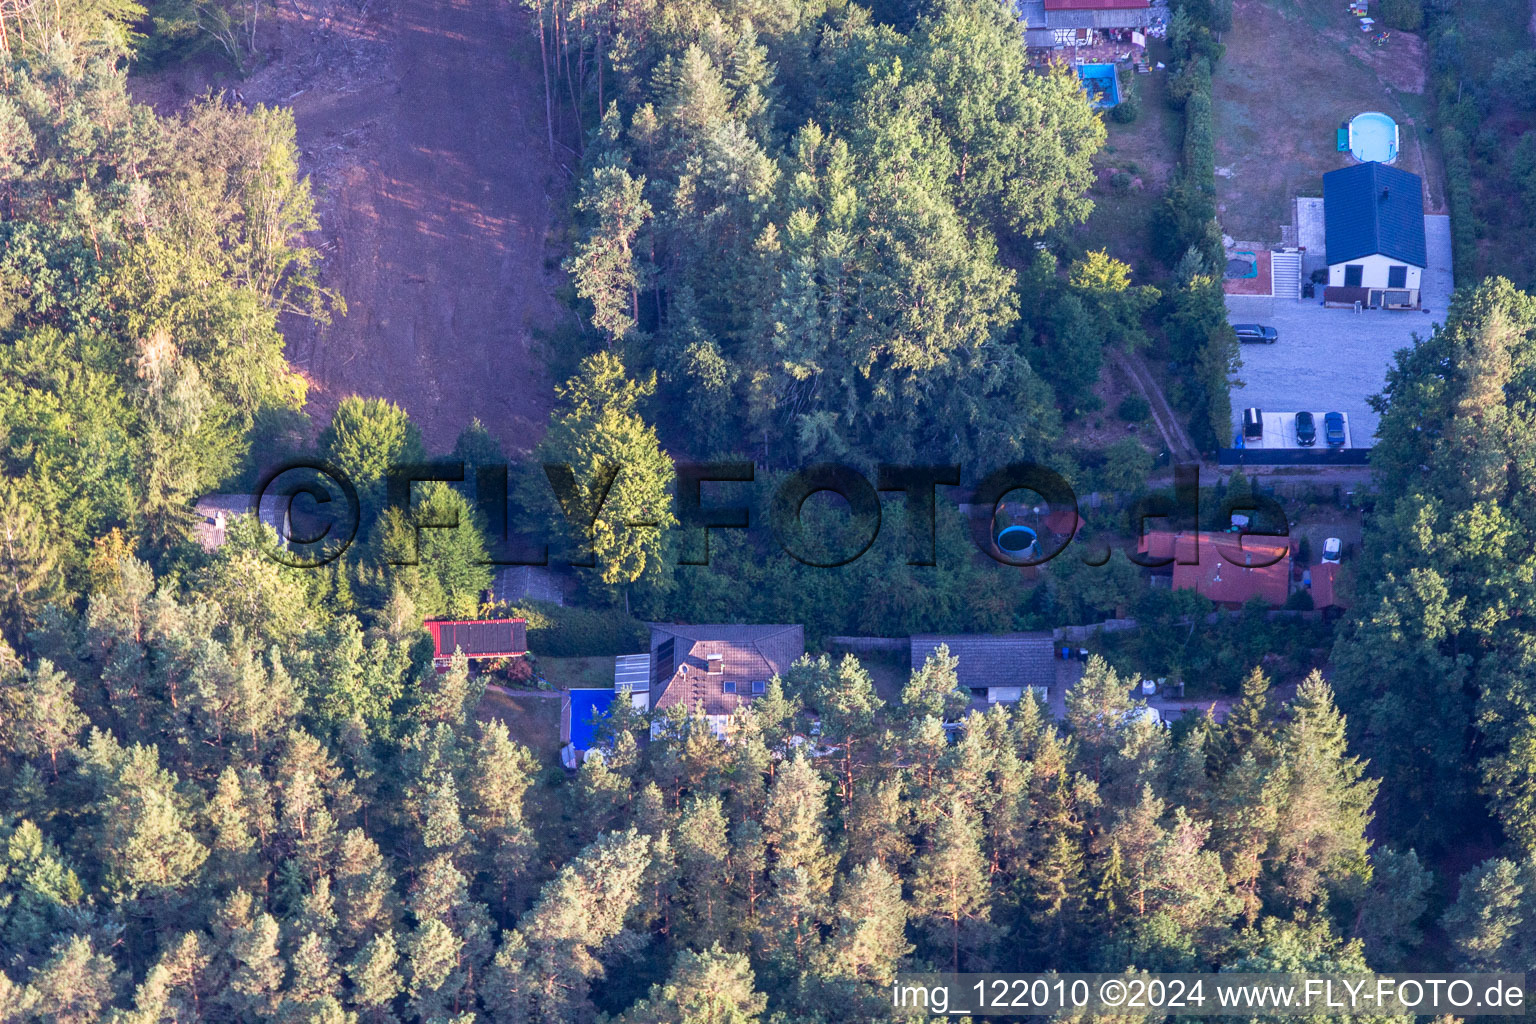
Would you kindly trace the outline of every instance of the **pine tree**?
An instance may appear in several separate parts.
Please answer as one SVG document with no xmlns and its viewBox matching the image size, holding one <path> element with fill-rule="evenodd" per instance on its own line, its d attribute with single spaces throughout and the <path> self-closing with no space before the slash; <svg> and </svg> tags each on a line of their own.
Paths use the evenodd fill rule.
<svg viewBox="0 0 1536 1024">
<path fill-rule="evenodd" d="M 375 1022 L 391 1020 L 390 1004 L 405 987 L 399 972 L 399 955 L 394 934 L 385 930 L 368 941 L 349 964 L 346 973 L 352 989 L 351 1002 L 361 1011 L 363 1019 Z"/>
<path fill-rule="evenodd" d="M 21 999 L 32 1020 L 55 1022 L 59 1024 L 94 1024 L 101 1019 L 104 1010 L 114 996 L 113 984 L 114 966 L 109 957 L 95 951 L 91 939 L 74 935 L 59 942 L 51 958 L 34 972 Z"/>
<path fill-rule="evenodd" d="M 636 265 L 634 249 L 638 233 L 651 216 L 651 205 L 644 199 L 645 178 L 634 179 L 622 167 L 597 167 L 583 184 L 577 210 L 590 215 L 595 224 L 566 265 L 575 282 L 578 295 L 593 304 L 592 325 L 604 334 L 610 345 L 626 339 L 637 322 L 640 273 Z"/>
<path fill-rule="evenodd" d="M 690 926 L 688 932 L 699 945 L 708 945 L 725 938 L 730 926 L 728 905 L 725 901 L 729 850 L 726 818 L 719 798 L 694 796 L 685 805 L 679 819 L 673 841 L 679 872 L 678 884 Z"/>
<path fill-rule="evenodd" d="M 562 868 L 544 888 L 536 904 L 519 920 L 516 930 L 506 934 L 481 994 L 496 1024 L 562 1024 L 590 1014 L 590 985 L 605 974 L 598 952 L 626 945 L 621 939 L 626 918 L 642 899 L 641 888 L 651 849 L 651 839 L 634 830 L 602 836 Z"/>
<path fill-rule="evenodd" d="M 428 1020 L 456 1008 L 455 1000 L 468 979 L 462 960 L 463 940 L 444 922 L 435 918 L 428 918 L 420 923 L 405 941 L 408 984 L 407 991 L 412 1011 L 421 1019 Z"/>
<path fill-rule="evenodd" d="M 1364 777 L 1365 764 L 1348 755 L 1344 734 L 1345 721 L 1334 706 L 1332 690 L 1315 670 L 1300 686 L 1289 708 L 1291 716 L 1277 738 L 1277 796 L 1279 813 L 1272 857 L 1282 886 L 1275 895 L 1294 906 L 1308 906 L 1326 888 L 1363 880 L 1368 874 L 1366 831 L 1372 819 L 1371 806 L 1380 782 Z"/>
<path fill-rule="evenodd" d="M 398 902 L 387 866 L 375 842 L 360 829 L 353 828 L 341 838 L 335 860 L 336 900 L 340 946 L 344 951 L 358 949 L 376 937 L 391 932 L 399 914 Z"/>
<path fill-rule="evenodd" d="M 900 701 L 904 713 L 914 719 L 925 717 L 937 717 L 941 719 L 952 719 L 958 716 L 969 702 L 969 695 L 960 689 L 956 669 L 959 660 L 949 653 L 947 646 L 941 645 L 927 657 L 922 668 L 915 670 L 902 690 Z"/>
<path fill-rule="evenodd" d="M 53 779 L 59 778 L 58 760 L 60 753 L 72 746 L 87 722 L 74 700 L 74 683 L 45 658 L 33 670 L 8 681 L 0 692 L 0 747 L 25 757 L 46 757 Z"/>
<path fill-rule="evenodd" d="M 276 1013 L 285 973 L 285 964 L 278 951 L 279 925 L 270 914 L 260 913 L 235 930 L 229 940 L 229 955 L 232 965 L 227 991 L 221 997 L 233 1012 L 242 1016 L 266 1017 Z"/>
<path fill-rule="evenodd" d="M 1462 969 L 1481 971 L 1520 971 L 1528 968 L 1536 954 L 1536 862 L 1516 863 L 1507 859 L 1498 858 L 1483 862 L 1462 877 L 1457 901 L 1444 915 L 1443 924 L 1459 956 Z"/>
<path fill-rule="evenodd" d="M 533 756 L 526 748 L 512 741 L 504 722 L 494 720 L 482 727 L 482 733 L 471 756 L 475 768 L 468 777 L 468 823 L 477 838 L 481 870 L 494 879 L 502 906 L 511 898 L 513 887 L 526 876 L 537 845 L 525 811 L 525 796 L 533 782 L 535 763 Z"/>
<path fill-rule="evenodd" d="M 970 957 L 990 938 L 990 913 L 986 866 L 971 813 L 957 798 L 951 801 L 932 829 L 924 851 L 917 859 L 914 869 L 914 916 L 926 922 L 936 948 L 950 953 L 950 970 L 959 972 L 962 944 Z"/>
<path fill-rule="evenodd" d="M 612 352 L 601 352 L 584 359 L 577 373 L 557 389 L 559 405 L 551 414 L 549 428 L 535 452 L 538 462 L 558 467 L 524 486 L 523 505 L 541 518 L 541 525 L 565 540 L 574 560 L 591 556 L 605 585 L 621 587 L 641 579 L 661 588 L 666 582 L 664 553 L 668 531 L 676 524 L 668 491 L 673 479 L 673 467 L 661 449 L 655 431 L 639 414 L 639 404 L 655 392 L 654 375 L 631 381 L 620 357 Z M 549 496 L 553 486 L 557 502 Z"/>
<path fill-rule="evenodd" d="M 841 882 L 834 897 L 830 918 L 831 930 L 824 948 L 825 970 L 832 977 L 849 979 L 877 986 L 885 986 L 891 982 L 900 963 L 914 948 L 905 939 L 905 927 L 908 915 L 899 878 L 875 859 L 855 867 Z"/>
<path fill-rule="evenodd" d="M 748 957 L 738 953 L 728 953 L 716 945 L 700 953 L 685 949 L 680 951 L 665 983 L 651 986 L 649 995 L 617 1018 L 616 1024 L 756 1024 L 767 1005 L 767 997 L 755 990 L 755 979 Z"/>
<path fill-rule="evenodd" d="M 159 767 L 157 749 L 135 745 L 126 749 L 99 744 L 100 734 L 95 734 L 93 745 L 109 763 L 90 765 L 90 772 L 105 775 L 101 818 L 100 847 L 112 889 L 128 897 L 164 895 L 188 882 L 201 866 L 209 851 L 192 834 L 182 798 L 176 793 L 176 778 Z"/>
<path fill-rule="evenodd" d="M 769 890 L 758 935 L 766 952 L 786 972 L 804 971 L 810 963 L 834 877 L 835 856 L 827 849 L 826 804 L 828 785 L 802 753 L 795 754 L 773 781 L 763 821 L 763 834 L 770 855 Z"/>
<path fill-rule="evenodd" d="M 1122 677 L 1099 656 L 1095 655 L 1089 659 L 1082 677 L 1066 694 L 1066 718 L 1074 736 L 1081 745 L 1081 757 L 1089 775 L 1097 782 L 1102 778 L 1106 759 L 1114 749 L 1133 709 L 1133 704 L 1129 694 L 1131 683 Z"/>
</svg>

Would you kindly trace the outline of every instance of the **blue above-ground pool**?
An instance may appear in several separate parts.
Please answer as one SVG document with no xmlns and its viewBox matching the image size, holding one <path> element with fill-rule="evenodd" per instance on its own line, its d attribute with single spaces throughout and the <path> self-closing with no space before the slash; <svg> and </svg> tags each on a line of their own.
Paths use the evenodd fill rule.
<svg viewBox="0 0 1536 1024">
<path fill-rule="evenodd" d="M 613 689 L 569 690 L 570 704 L 570 742 L 578 750 L 589 750 L 595 745 L 596 729 L 595 718 L 605 717 L 616 695 Z"/>
<path fill-rule="evenodd" d="M 1078 65 L 1077 71 L 1086 93 L 1092 105 L 1097 108 L 1108 108 L 1116 106 L 1120 100 L 1115 64 L 1105 63 Z"/>
<path fill-rule="evenodd" d="M 1028 527 L 1020 525 L 1011 525 L 1001 530 L 996 539 L 997 546 L 1003 551 L 1014 554 L 1030 550 L 1037 542 L 1037 532 Z"/>
<path fill-rule="evenodd" d="M 1391 117 L 1378 112 L 1363 112 L 1351 120 L 1348 131 L 1350 152 L 1357 161 L 1389 164 L 1395 161 L 1399 147 L 1399 127 Z"/>
</svg>

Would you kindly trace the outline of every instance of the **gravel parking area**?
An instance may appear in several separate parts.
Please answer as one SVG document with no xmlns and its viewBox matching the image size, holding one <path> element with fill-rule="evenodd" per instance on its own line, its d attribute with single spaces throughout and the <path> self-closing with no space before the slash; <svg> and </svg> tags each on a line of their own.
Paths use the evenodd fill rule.
<svg viewBox="0 0 1536 1024">
<path fill-rule="evenodd" d="M 1269 413 L 1323 408 L 1347 413 L 1353 447 L 1372 446 L 1379 418 L 1366 400 L 1380 391 L 1396 350 L 1411 346 L 1415 334 L 1426 335 L 1444 315 L 1452 293 L 1450 225 L 1447 216 L 1425 216 L 1428 262 L 1421 288 L 1422 311 L 1370 310 L 1357 314 L 1347 309 L 1327 309 L 1319 300 L 1296 300 L 1234 295 L 1226 296 L 1229 318 L 1233 323 L 1258 322 L 1276 327 L 1280 336 L 1274 345 L 1248 344 L 1241 346 L 1243 364 L 1237 375 L 1247 386 L 1232 389 L 1234 433 L 1244 408 L 1257 407 Z"/>
</svg>

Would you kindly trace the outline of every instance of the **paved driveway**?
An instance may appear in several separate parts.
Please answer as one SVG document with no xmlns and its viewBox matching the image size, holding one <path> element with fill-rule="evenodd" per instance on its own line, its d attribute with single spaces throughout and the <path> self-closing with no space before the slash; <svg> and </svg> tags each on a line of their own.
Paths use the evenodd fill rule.
<svg viewBox="0 0 1536 1024">
<path fill-rule="evenodd" d="M 1247 386 L 1233 389 L 1231 397 L 1235 433 L 1243 408 L 1254 407 L 1273 413 L 1319 408 L 1347 413 L 1354 447 L 1372 446 L 1379 417 L 1368 405 L 1369 396 L 1380 392 L 1395 351 L 1411 346 L 1415 334 L 1428 336 L 1434 323 L 1443 320 L 1452 290 L 1450 226 L 1447 216 L 1425 216 L 1428 263 L 1421 286 L 1422 311 L 1367 311 L 1357 314 L 1347 309 L 1326 309 L 1319 300 L 1298 300 L 1232 295 L 1225 297 L 1231 322 L 1260 322 L 1277 327 L 1279 339 L 1274 345 L 1250 344 L 1241 346 L 1243 364 L 1237 375 Z"/>
</svg>

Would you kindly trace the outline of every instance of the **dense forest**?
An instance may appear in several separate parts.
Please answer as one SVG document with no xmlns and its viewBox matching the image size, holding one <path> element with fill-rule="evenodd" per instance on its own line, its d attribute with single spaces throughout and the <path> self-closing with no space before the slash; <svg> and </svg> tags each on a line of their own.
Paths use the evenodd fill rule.
<svg viewBox="0 0 1536 1024">
<path fill-rule="evenodd" d="M 1501 279 L 1466 289 L 1431 335 L 1399 357 L 1380 399 L 1377 502 L 1356 572 L 1357 608 L 1336 632 L 1330 666 L 1279 699 L 1266 672 L 1316 634 L 1244 619 L 1197 642 L 1090 661 L 1059 722 L 1034 700 L 966 715 L 950 657 L 934 657 L 885 701 L 858 659 L 810 655 L 773 682 L 722 745 L 699 715 L 677 710 L 659 739 L 620 702 L 602 752 L 567 774 L 476 714 L 486 683 L 462 661 L 435 673 L 422 618 L 479 613 L 496 539 L 465 488 L 426 486 L 413 510 L 384 509 L 387 467 L 439 454 L 478 468 L 509 465 L 491 431 L 471 422 L 451 453 L 428 453 L 408 415 L 383 397 L 348 397 L 319 431 L 306 423 L 304 383 L 284 362 L 280 317 L 343 315 L 304 239 L 316 222 L 288 113 L 206 97 L 169 116 L 131 101 L 125 79 L 136 46 L 170 53 L 188 23 L 125 3 L 61 0 L 0 15 L 0 1024 L 212 1022 L 771 1024 L 893 1020 L 883 990 L 896 970 L 1527 969 L 1536 961 L 1536 688 L 1529 626 L 1536 529 L 1530 492 L 1536 301 Z M 1209 438 L 1226 429 L 1225 382 L 1236 355 L 1210 250 L 1209 73 L 1219 55 L 1205 4 L 1183 8 L 1174 37 L 1187 160 L 1168 202 L 1167 279 L 1136 283 L 1112 253 L 1054 256 L 1062 231 L 1083 218 L 1103 125 L 1065 70 L 1029 71 L 1015 21 L 991 0 L 861 5 L 811 0 L 570 4 L 534 0 L 551 129 L 583 140 L 565 265 L 584 331 L 552 342 L 558 401 L 532 457 L 511 465 L 519 529 L 592 562 L 575 609 L 527 608 L 532 635 L 629 649 L 643 616 L 807 622 L 808 632 L 1034 628 L 1086 620 L 1122 604 L 1180 631 L 1209 605 L 1148 590 L 1123 558 L 1090 573 L 1069 559 L 1033 580 L 980 562 L 958 512 L 942 513 L 931 567 L 909 565 L 899 505 L 881 547 L 837 572 L 766 558 L 756 538 L 722 530 L 712 566 L 679 565 L 671 456 L 750 458 L 763 494 L 802 461 L 1039 461 L 1102 490 L 1143 488 L 1151 453 L 1086 451 L 1066 437 L 1105 359 L 1118 348 L 1149 348 L 1186 367 L 1187 413 Z M 241 518 L 212 552 L 194 542 L 196 496 L 247 487 L 267 461 L 294 452 L 321 455 L 356 482 L 366 507 L 358 543 L 321 570 L 277 565 L 265 527 Z M 1171 659 L 1235 689 L 1232 713 L 1163 729 L 1136 712 L 1131 683 Z M 590 532 L 536 469 L 564 462 L 582 486 L 622 463 Z M 834 545 L 845 518 L 812 506 Z"/>
</svg>

